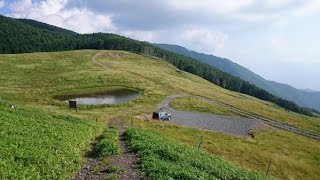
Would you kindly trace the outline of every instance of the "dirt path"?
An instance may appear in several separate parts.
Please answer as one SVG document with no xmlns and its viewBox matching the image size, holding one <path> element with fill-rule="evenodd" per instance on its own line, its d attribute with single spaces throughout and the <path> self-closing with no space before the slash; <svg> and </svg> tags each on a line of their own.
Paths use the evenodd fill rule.
<svg viewBox="0 0 320 180">
<path fill-rule="evenodd" d="M 116 156 L 111 157 L 111 165 L 120 169 L 120 171 L 117 175 L 118 179 L 125 180 L 139 180 L 142 174 L 138 167 L 139 157 L 135 154 L 130 151 L 126 141 L 125 138 L 124 134 L 126 130 L 126 125 L 124 121 L 122 120 L 111 120 L 109 124 L 109 126 L 113 126 L 118 128 L 119 132 L 120 150 L 120 154 Z"/>
<path fill-rule="evenodd" d="M 99 138 L 91 145 L 91 149 L 86 155 L 87 160 L 79 172 L 72 177 L 72 180 L 97 180 L 114 179 L 127 180 L 139 180 L 142 174 L 138 167 L 139 157 L 135 154 L 130 151 L 124 136 L 124 133 L 126 129 L 125 122 L 121 120 L 112 120 L 109 124 L 109 126 L 117 127 L 119 131 L 119 140 L 120 154 L 115 156 L 110 157 L 105 160 L 101 160 L 97 157 L 95 151 L 94 153 L 94 148 L 99 139 Z"/>
<path fill-rule="evenodd" d="M 102 52 L 99 53 L 93 56 L 91 60 L 93 64 L 95 64 L 104 68 L 108 68 L 106 65 L 97 60 L 98 57 L 102 54 L 104 53 Z"/>
<path fill-rule="evenodd" d="M 75 180 L 105 180 L 108 176 L 109 172 L 108 174 L 106 170 L 107 169 L 106 165 L 98 159 L 94 150 L 94 148 L 96 144 L 99 140 L 99 138 L 98 138 L 91 144 L 91 148 L 89 152 L 85 154 L 86 159 L 86 163 L 82 166 L 81 170 L 77 173 L 70 179 Z M 104 168 L 106 169 L 101 169 Z"/>
<path fill-rule="evenodd" d="M 195 97 L 211 102 L 224 107 L 234 112 L 242 117 L 238 117 L 215 115 L 207 113 L 200 113 L 176 110 L 170 107 L 170 103 L 175 99 L 179 97 L 193 96 L 194 95 L 184 94 L 177 94 L 175 95 L 169 96 L 158 105 L 158 109 L 164 109 L 172 114 L 172 118 L 171 122 L 182 125 L 198 128 L 217 131 L 233 135 L 240 136 L 247 136 L 250 131 L 254 129 L 258 129 L 262 128 L 267 125 L 277 128 L 285 130 L 314 139 L 320 139 L 320 134 L 312 132 L 307 131 L 299 128 L 276 121 L 272 120 L 250 113 L 240 110 L 236 108 L 220 102 L 204 97 L 198 96 L 194 96 Z"/>
</svg>

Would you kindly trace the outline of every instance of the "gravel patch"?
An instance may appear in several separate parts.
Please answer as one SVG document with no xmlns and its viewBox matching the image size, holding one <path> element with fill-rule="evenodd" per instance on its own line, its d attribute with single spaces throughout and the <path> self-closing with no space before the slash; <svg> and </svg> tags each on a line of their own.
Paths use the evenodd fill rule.
<svg viewBox="0 0 320 180">
<path fill-rule="evenodd" d="M 176 95 L 169 96 L 158 105 L 157 108 L 164 110 L 172 114 L 172 118 L 170 122 L 176 124 L 190 127 L 203 129 L 206 130 L 210 130 L 224 133 L 229 135 L 240 136 L 248 137 L 251 130 L 255 129 L 259 126 L 261 126 L 257 119 L 249 118 L 245 118 L 241 117 L 231 116 L 216 115 L 208 113 L 192 112 L 176 110 L 170 107 L 170 103 L 175 99 L 179 97 L 185 97 L 189 95 L 180 94 Z"/>
</svg>

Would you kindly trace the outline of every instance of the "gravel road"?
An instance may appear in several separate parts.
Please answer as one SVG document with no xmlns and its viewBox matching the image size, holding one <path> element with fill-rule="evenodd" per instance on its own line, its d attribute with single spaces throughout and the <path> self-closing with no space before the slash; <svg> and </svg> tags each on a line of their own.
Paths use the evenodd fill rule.
<svg viewBox="0 0 320 180">
<path fill-rule="evenodd" d="M 172 114 L 172 118 L 170 122 L 181 125 L 196 128 L 211 130 L 224 133 L 231 135 L 238 136 L 248 136 L 249 131 L 261 125 L 257 120 L 250 118 L 243 118 L 239 117 L 231 116 L 216 115 L 207 113 L 202 113 L 183 111 L 176 110 L 170 107 L 170 102 L 179 97 L 188 96 L 180 94 L 178 95 L 173 95 L 168 97 L 159 104 L 157 108 L 162 109 Z"/>
<path fill-rule="evenodd" d="M 242 117 L 229 116 L 217 115 L 206 113 L 194 112 L 182 111 L 176 110 L 170 107 L 170 103 L 176 98 L 181 97 L 192 96 L 188 94 L 177 94 L 175 95 L 169 96 L 164 100 L 157 106 L 158 109 L 162 109 L 172 114 L 172 118 L 171 122 L 177 124 L 191 127 L 217 131 L 237 136 L 248 136 L 249 131 L 255 129 L 259 129 L 270 126 L 288 131 L 307 137 L 315 139 L 320 140 L 320 134 L 301 129 L 296 127 L 273 120 L 272 120 L 240 110 L 236 108 L 223 103 L 212 100 L 205 97 L 193 96 L 204 100 L 209 101 L 216 104 L 224 107 L 240 115 Z"/>
</svg>

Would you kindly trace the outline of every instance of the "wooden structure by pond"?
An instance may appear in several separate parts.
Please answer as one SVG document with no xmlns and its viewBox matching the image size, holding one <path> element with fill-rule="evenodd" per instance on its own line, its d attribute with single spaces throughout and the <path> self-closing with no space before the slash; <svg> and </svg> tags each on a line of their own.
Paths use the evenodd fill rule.
<svg viewBox="0 0 320 180">
<path fill-rule="evenodd" d="M 77 101 L 71 100 L 69 100 L 69 109 L 75 109 L 77 113 Z"/>
</svg>

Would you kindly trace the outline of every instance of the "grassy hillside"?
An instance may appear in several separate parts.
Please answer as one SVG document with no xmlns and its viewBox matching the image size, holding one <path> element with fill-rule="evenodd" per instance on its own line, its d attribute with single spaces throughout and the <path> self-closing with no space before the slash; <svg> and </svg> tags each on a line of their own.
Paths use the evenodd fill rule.
<svg viewBox="0 0 320 180">
<path fill-rule="evenodd" d="M 71 116 L 64 116 L 46 111 L 18 107 L 17 109 L 11 109 L 8 103 L 0 101 L 0 159 L 0 179 L 65 179 L 70 177 L 83 163 L 83 154 L 91 140 L 99 133 L 101 128 L 95 123 L 86 120 L 82 120 Z"/>
<path fill-rule="evenodd" d="M 240 109 L 283 122 L 305 129 L 317 132 L 320 132 L 320 125 L 319 118 L 310 117 L 291 112 L 288 112 L 274 105 L 246 95 L 226 90 L 198 77 L 179 70 L 164 61 L 156 60 L 130 53 L 118 51 L 97 51 L 90 50 L 86 51 L 75 51 L 51 53 L 39 53 L 15 55 L 0 55 L 0 69 L 2 73 L 1 80 L 1 96 L 7 100 L 24 103 L 28 102 L 45 105 L 49 108 L 52 104 L 56 104 L 58 109 L 64 108 L 63 103 L 53 99 L 52 97 L 62 94 L 78 93 L 90 91 L 101 91 L 116 86 L 123 86 L 142 91 L 142 96 L 131 103 L 122 106 L 123 110 L 129 107 L 133 107 L 137 109 L 141 106 L 147 106 L 149 111 L 153 109 L 154 105 L 158 102 L 165 96 L 174 92 L 183 92 L 208 97 L 223 102 Z M 97 59 L 106 65 L 106 69 L 92 63 L 91 58 L 101 52 Z"/>
<path fill-rule="evenodd" d="M 50 109 L 54 112 L 77 116 L 91 120 L 97 119 L 102 122 L 114 117 L 120 117 L 128 120 L 135 115 L 152 112 L 157 104 L 168 95 L 178 93 L 187 93 L 204 96 L 230 105 L 241 109 L 287 123 L 310 131 L 320 132 L 320 118 L 309 117 L 286 111 L 274 105 L 246 95 L 226 90 L 198 77 L 179 70 L 167 62 L 121 51 L 101 51 L 85 50 L 83 51 L 75 51 L 48 53 L 39 53 L 12 55 L 0 55 L 0 69 L 2 73 L 0 77 L 0 97 L 8 101 L 45 110 Z M 284 178 L 289 175 L 293 178 L 311 179 L 320 175 L 316 167 L 320 166 L 319 142 L 290 133 L 279 130 L 275 131 L 266 131 L 256 132 L 256 139 L 247 139 L 231 137 L 219 133 L 207 132 L 168 125 L 136 120 L 134 124 L 141 127 L 156 130 L 163 134 L 192 145 L 196 144 L 199 135 L 203 135 L 205 139 L 204 146 L 205 150 L 244 166 L 265 173 L 266 165 L 271 158 L 273 162 L 273 169 L 270 173 L 277 177 Z M 91 106 L 80 106 L 78 113 L 68 110 L 65 103 L 53 99 L 55 95 L 104 91 L 116 87 L 132 88 L 141 91 L 141 96 L 127 104 Z M 94 64 L 91 60 L 94 55 L 104 67 Z"/>
<path fill-rule="evenodd" d="M 183 110 L 199 112 L 203 112 L 221 115 L 224 115 L 231 116 L 236 114 L 225 108 L 215 104 L 193 97 L 185 97 L 183 98 L 178 98 L 173 101 L 170 105 L 175 109 L 179 110 Z"/>
<path fill-rule="evenodd" d="M 144 54 L 164 60 L 172 64 L 181 70 L 189 72 L 205 79 L 223 88 L 253 96 L 263 100 L 271 101 L 284 108 L 309 116 L 314 116 L 311 110 L 301 107 L 290 101 L 275 96 L 267 91 L 222 71 L 216 68 L 191 58 L 170 52 L 156 47 L 149 43 L 135 40 L 114 34 L 106 33 L 80 34 L 75 34 L 67 30 L 63 31 L 62 29 L 38 22 L 25 20 L 18 20 L 6 17 L 0 15 L 0 41 L 2 42 L 0 45 L 0 53 L 21 53 L 49 51 L 56 51 L 82 49 L 97 49 L 122 50 L 132 52 L 139 54 Z"/>
</svg>

